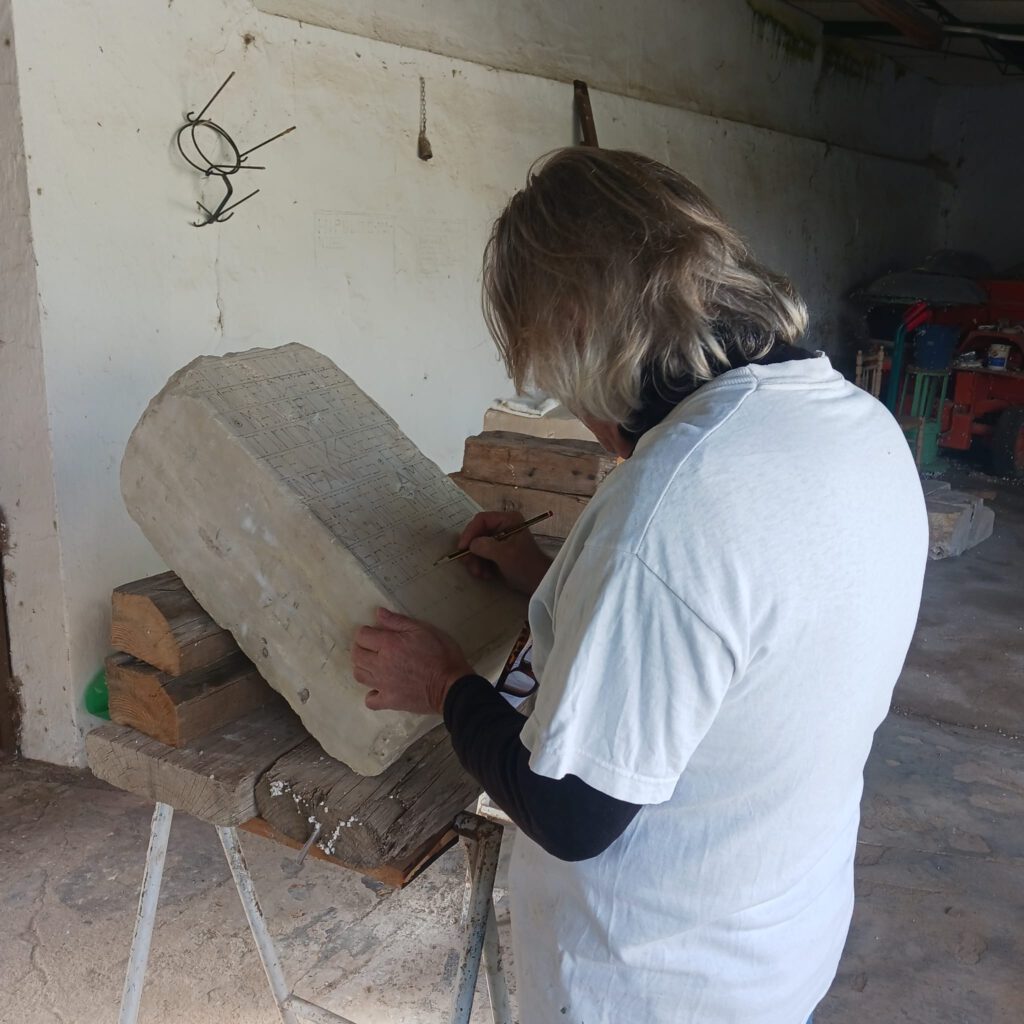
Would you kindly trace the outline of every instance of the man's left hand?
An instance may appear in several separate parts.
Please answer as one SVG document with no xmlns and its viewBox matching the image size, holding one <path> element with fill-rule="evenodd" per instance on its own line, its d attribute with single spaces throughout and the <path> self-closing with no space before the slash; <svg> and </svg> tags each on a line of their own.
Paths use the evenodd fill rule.
<svg viewBox="0 0 1024 1024">
<path fill-rule="evenodd" d="M 351 654 L 355 680 L 370 689 L 365 702 L 371 710 L 399 710 L 422 714 L 441 714 L 448 690 L 454 682 L 474 671 L 456 642 L 445 633 L 427 624 L 379 607 L 377 614 L 377 626 L 361 626 L 356 632 Z"/>
</svg>

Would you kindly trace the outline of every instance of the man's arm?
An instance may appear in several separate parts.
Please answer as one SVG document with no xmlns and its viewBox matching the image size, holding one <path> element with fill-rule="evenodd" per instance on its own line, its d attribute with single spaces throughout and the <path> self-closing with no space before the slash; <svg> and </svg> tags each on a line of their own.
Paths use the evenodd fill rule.
<svg viewBox="0 0 1024 1024">
<path fill-rule="evenodd" d="M 641 807 L 603 794 L 572 774 L 556 780 L 535 774 L 529 767 L 529 752 L 519 738 L 527 719 L 514 710 L 483 676 L 466 675 L 451 686 L 444 701 L 444 719 L 461 764 L 526 835 L 554 857 L 568 861 L 582 861 L 599 855 L 622 835 Z"/>
</svg>

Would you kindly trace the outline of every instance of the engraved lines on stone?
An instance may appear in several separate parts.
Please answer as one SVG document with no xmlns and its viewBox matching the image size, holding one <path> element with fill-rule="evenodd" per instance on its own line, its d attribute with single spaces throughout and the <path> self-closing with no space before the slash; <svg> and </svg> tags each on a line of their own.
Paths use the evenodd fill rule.
<svg viewBox="0 0 1024 1024">
<path fill-rule="evenodd" d="M 191 370 L 185 383 L 191 393 L 202 396 L 221 413 L 251 453 L 271 468 L 333 533 L 341 538 L 370 574 L 390 590 L 405 586 L 431 572 L 441 536 L 447 542 L 462 529 L 470 511 L 461 492 L 421 469 L 419 452 L 381 408 L 364 394 L 345 374 L 325 360 L 314 368 L 294 369 L 294 359 L 272 353 L 236 359 L 205 362 Z M 441 589 L 447 592 L 454 580 L 446 579 Z"/>
<path fill-rule="evenodd" d="M 411 581 L 395 593 L 401 605 L 409 609 L 429 610 L 430 619 L 434 624 L 458 637 L 466 646 L 467 654 L 477 654 L 472 645 L 479 642 L 479 637 L 488 635 L 489 623 L 497 609 L 507 609 L 507 597 L 498 585 L 483 589 L 468 577 L 463 566 L 453 564 L 438 567 L 432 573 Z"/>
<path fill-rule="evenodd" d="M 438 550 L 444 548 L 464 525 L 467 518 L 465 507 L 460 500 L 448 500 L 448 493 L 433 481 L 427 494 L 423 489 L 414 498 L 402 497 L 394 502 L 378 505 L 362 524 L 362 533 L 352 538 L 351 549 L 370 573 L 377 576 L 391 591 L 422 578 L 432 571 Z M 342 507 L 335 514 L 344 519 L 346 512 Z M 438 518 L 444 522 L 445 528 L 438 530 Z"/>
<path fill-rule="evenodd" d="M 265 352 L 252 355 L 204 359 L 189 371 L 182 383 L 193 393 L 221 392 L 248 385 L 267 385 L 263 402 L 282 397 L 294 397 L 310 388 L 326 387 L 342 384 L 356 387 L 350 378 L 328 360 L 311 352 L 301 353 L 308 365 L 300 370 L 295 368 L 295 350 L 291 348 L 287 353 Z M 262 398 L 258 388 L 250 393 L 251 404 L 259 404 Z"/>
</svg>

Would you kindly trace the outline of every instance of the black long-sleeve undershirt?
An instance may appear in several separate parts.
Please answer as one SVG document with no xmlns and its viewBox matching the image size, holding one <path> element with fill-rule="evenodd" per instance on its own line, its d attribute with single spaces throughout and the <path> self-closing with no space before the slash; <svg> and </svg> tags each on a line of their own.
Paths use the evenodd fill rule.
<svg viewBox="0 0 1024 1024">
<path fill-rule="evenodd" d="M 457 681 L 448 692 L 444 705 L 444 719 L 459 761 L 518 827 L 552 856 L 565 861 L 581 861 L 595 857 L 608 848 L 624 832 L 641 807 L 600 793 L 573 774 L 557 780 L 537 775 L 529 767 L 529 752 L 519 738 L 527 719 L 514 710 L 485 678 L 470 674 Z"/>
</svg>

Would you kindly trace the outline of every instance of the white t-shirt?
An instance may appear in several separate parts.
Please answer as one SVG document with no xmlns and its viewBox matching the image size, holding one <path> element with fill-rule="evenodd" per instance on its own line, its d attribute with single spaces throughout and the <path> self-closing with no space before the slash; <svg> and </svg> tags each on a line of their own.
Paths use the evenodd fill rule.
<svg viewBox="0 0 1024 1024">
<path fill-rule="evenodd" d="M 819 358 L 731 370 L 693 394 L 641 440 L 632 459 L 616 469 L 589 504 L 532 600 L 530 611 L 540 689 L 537 706 L 522 735 L 536 773 L 555 779 L 572 773 L 605 794 L 644 806 L 623 835 L 599 857 L 578 864 L 559 861 L 521 834 L 517 840 L 510 885 L 522 1024 L 802 1024 L 832 983 L 853 908 L 853 865 L 864 763 L 905 658 L 918 610 L 929 537 L 922 491 L 905 438 L 888 411 Z"/>
</svg>

